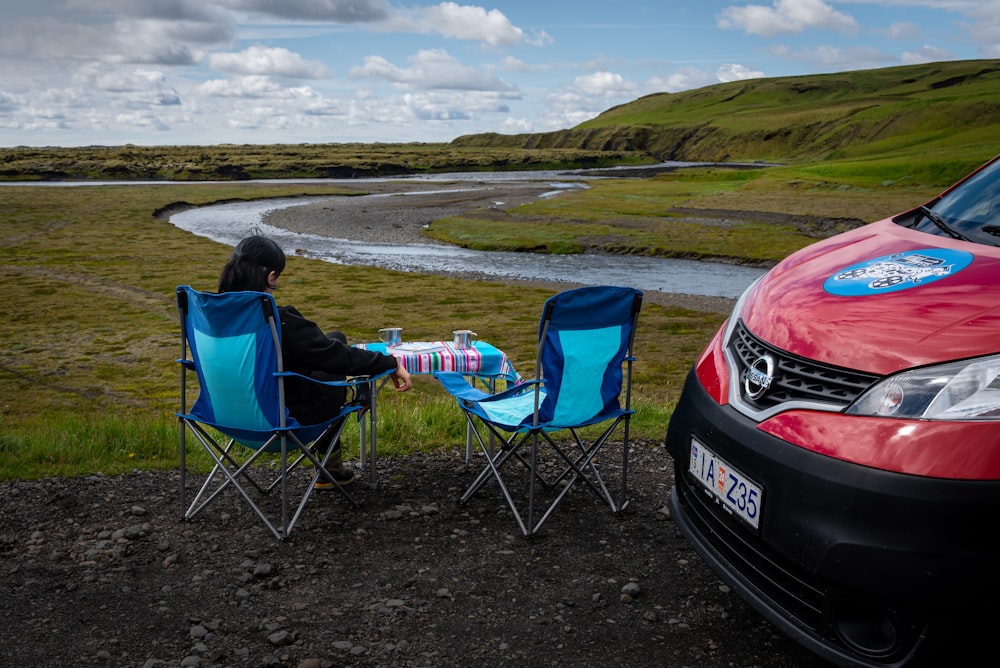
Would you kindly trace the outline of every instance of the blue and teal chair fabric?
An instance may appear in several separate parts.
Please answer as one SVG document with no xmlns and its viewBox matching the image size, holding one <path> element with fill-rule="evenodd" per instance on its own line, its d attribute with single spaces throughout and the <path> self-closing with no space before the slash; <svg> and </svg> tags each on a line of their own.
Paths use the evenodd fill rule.
<svg viewBox="0 0 1000 668">
<path fill-rule="evenodd" d="M 360 377 L 342 381 L 320 381 L 283 370 L 280 319 L 272 295 L 258 292 L 208 293 L 181 286 L 176 291 L 182 338 L 181 372 L 180 447 L 180 493 L 184 519 L 193 519 L 229 488 L 237 492 L 278 540 L 288 537 L 321 476 L 330 453 L 314 453 L 308 446 L 330 430 L 329 442 L 336 442 L 350 415 L 374 414 L 375 381 L 391 372 L 372 377 Z M 284 381 L 291 375 L 324 385 L 338 385 L 360 389 L 366 386 L 372 404 L 348 403 L 334 416 L 319 424 L 300 425 L 288 412 L 284 398 Z M 186 436 L 190 431 L 215 463 L 191 504 L 187 504 Z M 312 473 L 293 515 L 289 516 L 289 498 L 293 472 L 311 463 Z M 270 519 L 262 507 L 263 497 L 280 486 L 280 519 Z M 267 453 L 279 455 L 278 471 L 263 482 L 259 464 Z M 191 371 L 197 376 L 198 396 L 188 409 L 188 387 Z M 358 504 L 346 490 L 334 484 L 353 505 Z M 371 428 L 372 450 L 375 430 Z"/>
<path fill-rule="evenodd" d="M 434 374 L 443 387 L 455 398 L 485 456 L 486 466 L 459 500 L 464 504 L 487 482 L 495 479 L 524 536 L 534 535 L 577 482 L 583 482 L 616 513 L 627 506 L 626 494 L 631 406 L 632 347 L 643 295 L 639 290 L 611 285 L 567 290 L 545 301 L 539 325 L 534 378 L 498 394 L 491 394 L 473 386 L 460 372 L 438 372 Z M 594 459 L 620 425 L 622 429 L 622 456 L 619 476 L 620 488 L 617 500 L 609 491 Z M 539 446 L 547 444 L 559 464 L 557 476 L 544 476 L 539 461 Z M 509 469 L 524 472 L 527 503 L 516 501 L 511 490 Z M 555 493 L 536 522 L 536 501 L 542 500 L 538 484 Z M 591 439 L 584 439 L 581 429 L 595 425 Z M 568 432 L 569 439 L 557 438 L 556 432 Z"/>
</svg>

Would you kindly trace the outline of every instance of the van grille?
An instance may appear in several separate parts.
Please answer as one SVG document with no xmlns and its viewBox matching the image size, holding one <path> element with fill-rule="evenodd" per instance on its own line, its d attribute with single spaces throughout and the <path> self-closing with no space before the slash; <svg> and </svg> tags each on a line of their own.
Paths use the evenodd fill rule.
<svg viewBox="0 0 1000 668">
<path fill-rule="evenodd" d="M 770 601 L 772 607 L 782 610 L 813 632 L 821 632 L 824 603 L 827 592 L 825 583 L 774 553 L 761 541 L 749 535 L 732 520 L 724 520 L 718 505 L 706 500 L 706 495 L 692 487 L 683 473 L 677 470 L 675 490 L 685 510 L 685 515 L 702 540 L 709 544 L 715 556 L 726 563 L 728 573 L 740 575 L 747 585 Z"/>
<path fill-rule="evenodd" d="M 742 401 L 757 410 L 766 410 L 790 402 L 818 402 L 837 409 L 846 408 L 874 383 L 879 380 L 879 376 L 821 364 L 795 356 L 767 344 L 752 334 L 740 319 L 729 343 L 729 350 L 737 368 L 732 371 L 735 377 L 740 379 L 740 395 Z M 775 361 L 771 386 L 764 394 L 755 400 L 746 395 L 742 379 L 753 363 L 766 354 L 770 355 Z"/>
</svg>

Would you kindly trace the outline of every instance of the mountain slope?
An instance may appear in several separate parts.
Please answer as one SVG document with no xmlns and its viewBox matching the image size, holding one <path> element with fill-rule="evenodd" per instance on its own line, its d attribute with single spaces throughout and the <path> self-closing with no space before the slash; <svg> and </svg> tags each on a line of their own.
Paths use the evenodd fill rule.
<svg viewBox="0 0 1000 668">
<path fill-rule="evenodd" d="M 757 79 L 720 84 L 685 92 L 653 94 L 613 108 L 571 130 L 521 135 L 482 134 L 457 138 L 452 144 L 463 146 L 542 148 L 575 148 L 642 151 L 663 160 L 719 161 L 728 160 L 808 160 L 879 155 L 917 149 L 944 149 L 1000 143 L 1000 60 L 956 61 L 831 74 Z"/>
</svg>

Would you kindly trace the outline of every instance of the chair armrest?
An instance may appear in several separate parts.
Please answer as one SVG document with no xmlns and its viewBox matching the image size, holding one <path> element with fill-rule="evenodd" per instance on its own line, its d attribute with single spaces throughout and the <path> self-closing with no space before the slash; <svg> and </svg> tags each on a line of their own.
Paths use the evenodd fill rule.
<svg viewBox="0 0 1000 668">
<path fill-rule="evenodd" d="M 487 395 L 482 401 L 495 401 L 504 399 L 526 393 L 535 391 L 544 385 L 544 381 L 536 379 L 529 379 L 515 386 L 494 394 Z"/>
<path fill-rule="evenodd" d="M 457 399 L 473 401 L 477 401 L 483 397 L 488 396 L 488 393 L 472 386 L 468 381 L 466 375 L 458 372 L 448 371 L 434 371 L 432 374 L 441 384 L 448 393 Z"/>
<path fill-rule="evenodd" d="M 195 364 L 192 360 L 182 359 L 177 359 L 175 361 L 186 368 L 191 369 L 196 369 Z"/>
<path fill-rule="evenodd" d="M 332 386 L 353 387 L 358 385 L 367 384 L 392 374 L 394 370 L 387 370 L 377 374 L 351 377 L 343 381 L 324 381 L 308 376 L 294 372 L 275 372 L 274 375 L 278 377 L 293 377 L 300 378 L 319 385 Z"/>
<path fill-rule="evenodd" d="M 432 374 L 442 385 L 446 391 L 457 399 L 472 401 L 490 401 L 520 394 L 529 390 L 542 382 L 537 380 L 529 380 L 499 393 L 491 394 L 472 386 L 467 380 L 466 373 L 450 371 L 437 371 Z"/>
</svg>

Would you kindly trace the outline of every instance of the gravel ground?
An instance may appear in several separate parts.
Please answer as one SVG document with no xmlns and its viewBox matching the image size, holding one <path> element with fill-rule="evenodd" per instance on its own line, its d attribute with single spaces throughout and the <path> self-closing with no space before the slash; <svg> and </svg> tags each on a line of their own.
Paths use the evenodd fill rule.
<svg viewBox="0 0 1000 668">
<path fill-rule="evenodd" d="M 4 528 L 0 543 L 0 664 L 7 666 L 284 666 L 307 668 L 338 666 L 731 666 L 805 667 L 822 665 L 766 623 L 707 569 L 677 530 L 666 509 L 673 465 L 661 443 L 634 447 L 629 482 L 631 505 L 615 516 L 584 488 L 574 490 L 533 540 L 521 537 L 495 486 L 488 486 L 463 507 L 455 502 L 478 468 L 466 466 L 459 450 L 380 460 L 378 489 L 353 485 L 362 507 L 355 511 L 336 493 L 315 494 L 289 540 L 278 543 L 232 494 L 191 522 L 179 520 L 178 477 L 174 472 L 138 472 L 122 477 L 100 476 L 0 484 L 0 515 Z"/>
<path fill-rule="evenodd" d="M 267 216 L 268 224 L 285 229 L 331 237 L 370 242 L 403 243 L 440 243 L 421 234 L 435 219 L 462 214 L 474 210 L 505 209 L 535 200 L 554 190 L 552 184 L 532 182 L 477 182 L 447 183 L 415 181 L 366 182 L 358 191 L 372 194 L 364 197 L 350 196 L 334 197 L 315 203 L 272 211 Z"/>
</svg>

